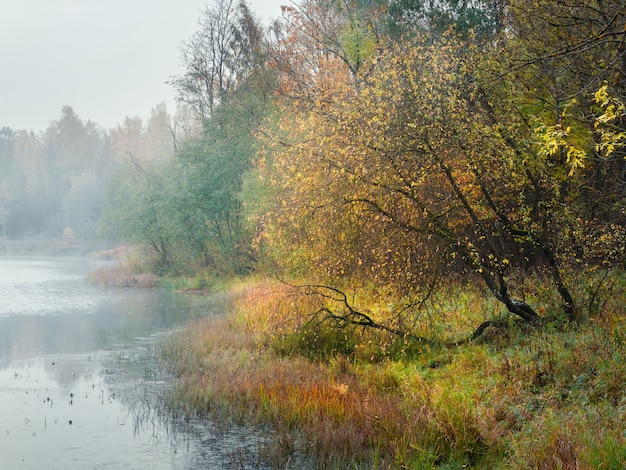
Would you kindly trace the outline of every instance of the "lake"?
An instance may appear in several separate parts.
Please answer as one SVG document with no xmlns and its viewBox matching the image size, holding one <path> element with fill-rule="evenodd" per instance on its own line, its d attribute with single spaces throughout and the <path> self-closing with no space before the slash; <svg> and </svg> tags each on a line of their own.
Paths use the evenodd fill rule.
<svg viewBox="0 0 626 470">
<path fill-rule="evenodd" d="M 173 379 L 157 360 L 159 345 L 172 331 L 201 316 L 223 314 L 224 298 L 184 294 L 162 289 L 124 289 L 93 286 L 85 281 L 87 273 L 103 266 L 105 262 L 81 257 L 0 257 L 0 467 L 14 469 L 181 469 L 261 468 L 256 455 L 265 438 L 259 432 L 245 428 L 234 428 L 227 431 L 214 429 L 209 422 L 196 419 L 187 420 L 174 416 L 165 405 L 165 397 Z"/>
</svg>

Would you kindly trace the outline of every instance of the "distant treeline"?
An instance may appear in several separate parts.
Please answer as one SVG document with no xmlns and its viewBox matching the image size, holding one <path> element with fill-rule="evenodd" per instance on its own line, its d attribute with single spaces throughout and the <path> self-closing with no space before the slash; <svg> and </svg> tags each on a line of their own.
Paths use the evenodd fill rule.
<svg viewBox="0 0 626 470">
<path fill-rule="evenodd" d="M 59 120 L 54 120 L 44 132 L 38 134 L 6 127 L 0 129 L 0 237 L 13 239 L 31 237 L 78 239 L 93 239 L 96 235 L 97 223 L 102 214 L 108 186 L 113 175 L 131 158 L 141 161 L 158 161 L 170 157 L 174 148 L 171 119 L 163 104 L 155 107 L 149 120 L 144 124 L 140 118 L 127 118 L 114 129 L 106 130 L 91 121 L 83 122 L 70 106 L 63 107 Z"/>
</svg>

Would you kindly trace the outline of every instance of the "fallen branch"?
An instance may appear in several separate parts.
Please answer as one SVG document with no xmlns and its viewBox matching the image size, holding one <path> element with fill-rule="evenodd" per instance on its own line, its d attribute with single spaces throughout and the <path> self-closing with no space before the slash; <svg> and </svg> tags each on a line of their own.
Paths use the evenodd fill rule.
<svg viewBox="0 0 626 470">
<path fill-rule="evenodd" d="M 350 302 L 346 293 L 335 287 L 318 284 L 311 284 L 295 285 L 282 281 L 291 287 L 304 290 L 306 295 L 316 295 L 322 298 L 329 300 L 338 304 L 343 311 L 340 313 L 328 306 L 323 306 L 315 312 L 311 314 L 310 322 L 322 316 L 322 321 L 327 320 L 335 321 L 339 328 L 343 328 L 349 325 L 375 329 L 392 334 L 401 338 L 410 339 L 421 343 L 434 344 L 434 341 L 427 338 L 419 337 L 407 330 L 402 328 L 396 328 L 376 321 L 369 315 L 355 308 Z M 401 312 L 405 311 L 408 307 L 404 307 Z"/>
<path fill-rule="evenodd" d="M 284 281 L 280 281 L 293 288 L 305 290 L 305 295 L 315 295 L 338 304 L 343 311 L 338 312 L 325 304 L 310 315 L 309 324 L 315 320 L 324 321 L 334 321 L 340 329 L 349 325 L 375 329 L 389 333 L 404 339 L 409 339 L 419 343 L 431 345 L 442 345 L 449 348 L 459 346 L 473 342 L 480 338 L 488 328 L 507 329 L 511 324 L 506 320 L 487 320 L 482 323 L 468 336 L 462 339 L 445 343 L 435 340 L 418 336 L 405 329 L 393 327 L 376 321 L 369 315 L 355 308 L 350 302 L 347 295 L 338 288 L 320 284 L 309 284 L 295 285 Z M 403 307 L 397 315 L 409 307 Z"/>
<path fill-rule="evenodd" d="M 479 325 L 470 336 L 461 340 L 454 341 L 446 344 L 447 347 L 454 347 L 470 343 L 478 339 L 485 332 L 487 328 L 492 327 L 501 329 L 505 329 L 509 327 L 509 322 L 502 320 L 487 320 Z"/>
</svg>

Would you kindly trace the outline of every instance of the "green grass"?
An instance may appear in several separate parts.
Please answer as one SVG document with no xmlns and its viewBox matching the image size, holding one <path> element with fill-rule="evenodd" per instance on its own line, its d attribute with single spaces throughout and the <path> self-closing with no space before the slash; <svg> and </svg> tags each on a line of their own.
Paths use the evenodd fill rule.
<svg viewBox="0 0 626 470">
<path fill-rule="evenodd" d="M 433 300 L 414 323 L 419 334 L 443 341 L 417 345 L 378 332 L 359 329 L 333 329 L 326 325 L 313 328 L 300 314 L 306 306 L 283 286 L 270 283 L 241 289 L 231 315 L 201 321 L 180 332 L 163 351 L 180 378 L 170 404 L 183 413 L 208 415 L 226 427 L 232 421 L 257 423 L 274 427 L 279 438 L 264 456 L 277 468 L 295 468 L 293 455 L 307 455 L 310 468 L 573 469 L 621 469 L 626 458 L 626 340 L 623 279 L 617 278 L 602 291 L 601 308 L 588 309 L 592 315 L 580 323 L 547 322 L 539 328 L 528 328 L 510 319 L 508 329 L 489 328 L 479 340 L 452 348 L 448 342 L 465 336 L 482 321 L 497 316 L 508 319 L 483 292 L 458 285 Z M 580 288 L 595 292 L 582 282 Z"/>
</svg>

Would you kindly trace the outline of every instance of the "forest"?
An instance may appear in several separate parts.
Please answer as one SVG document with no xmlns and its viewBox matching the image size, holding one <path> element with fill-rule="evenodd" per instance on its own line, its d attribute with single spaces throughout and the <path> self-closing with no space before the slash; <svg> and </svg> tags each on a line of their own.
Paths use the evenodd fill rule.
<svg viewBox="0 0 626 470">
<path fill-rule="evenodd" d="M 319 301 L 318 313 L 343 325 L 367 325 L 402 336 L 412 334 L 411 319 L 428 296 L 452 278 L 483 286 L 508 312 L 526 323 L 537 322 L 546 306 L 531 298 L 534 283 L 553 293 L 564 320 L 575 321 L 587 306 L 571 291 L 579 274 L 623 268 L 625 239 L 624 189 L 626 175 L 624 10 L 618 2 L 457 2 L 306 1 L 283 8 L 282 16 L 265 31 L 246 4 L 223 0 L 204 10 L 197 33 L 180 47 L 186 72 L 171 81 L 195 128 L 182 139 L 174 138 L 172 158 L 141 161 L 127 148 L 126 168 L 113 177 L 111 194 L 100 222 L 106 232 L 149 248 L 153 269 L 160 274 L 190 275 L 204 269 L 220 274 L 273 273 Z M 396 304 L 380 322 L 349 299 L 358 291 L 376 291 Z"/>
<path fill-rule="evenodd" d="M 39 134 L 24 130 L 14 130 L 8 127 L 0 129 L 0 163 L 2 170 L 0 174 L 0 238 L 14 239 L 35 238 L 51 239 L 64 238 L 69 242 L 77 240 L 92 240 L 98 236 L 98 224 L 105 206 L 108 188 L 113 177 L 120 172 L 128 160 L 154 164 L 170 159 L 174 151 L 174 142 L 171 119 L 164 104 L 154 106 L 147 124 L 138 117 L 127 117 L 114 129 L 106 130 L 94 122 L 82 120 L 70 106 L 64 106 L 58 119 L 52 120 L 47 129 Z"/>
<path fill-rule="evenodd" d="M 108 133 L 80 120 L 68 106 L 42 136 L 2 129 L 0 159 L 9 172 L 0 175 L 0 221 L 3 236 L 13 237 L 45 233 L 120 240 L 143 248 L 143 268 L 166 278 L 185 278 L 203 288 L 238 279 L 237 314 L 219 327 L 233 332 L 229 342 L 210 333 L 212 326 L 192 329 L 169 351 L 183 382 L 178 393 L 187 413 L 216 413 L 227 402 L 228 415 L 272 424 L 281 436 L 272 454 L 282 469 L 302 449 L 316 458 L 315 468 L 620 468 L 626 458 L 625 330 L 626 194 L 626 10 L 619 0 L 298 0 L 283 7 L 281 17 L 265 28 L 244 1 L 216 0 L 201 13 L 197 32 L 180 46 L 186 73 L 171 79 L 182 111 L 173 119 L 158 106 L 147 124 L 132 118 Z"/>
</svg>

